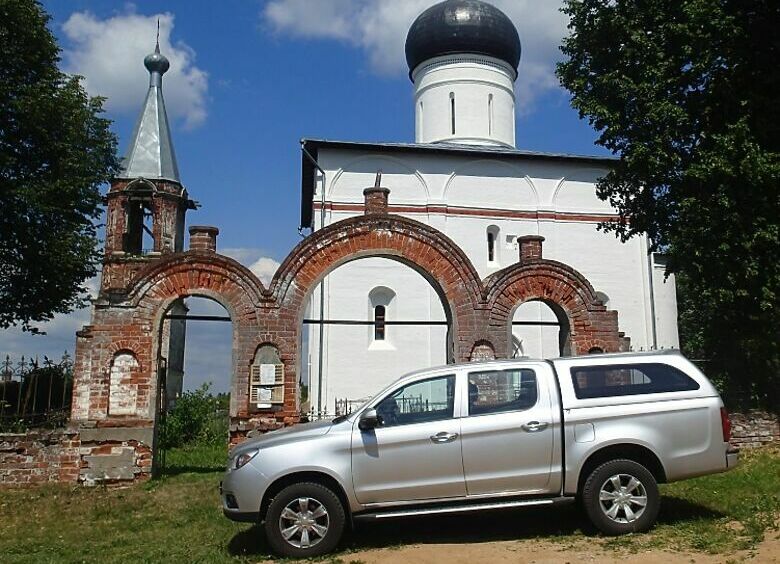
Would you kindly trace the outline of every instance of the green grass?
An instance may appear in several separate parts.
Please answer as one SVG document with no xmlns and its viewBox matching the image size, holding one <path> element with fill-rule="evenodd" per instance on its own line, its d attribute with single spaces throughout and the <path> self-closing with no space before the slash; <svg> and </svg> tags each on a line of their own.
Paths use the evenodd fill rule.
<svg viewBox="0 0 780 564">
<path fill-rule="evenodd" d="M 38 489 L 0 492 L 0 559 L 4 562 L 102 562 L 257 562 L 268 558 L 261 532 L 255 527 L 231 522 L 222 517 L 217 488 L 227 451 L 221 446 L 171 450 L 167 455 L 166 477 L 140 486 L 122 489 L 51 486 Z M 702 551 L 724 554 L 754 546 L 775 523 L 780 513 L 780 449 L 766 449 L 747 455 L 741 467 L 732 472 L 663 486 L 664 499 L 658 526 L 651 533 L 610 539 L 593 537 L 580 513 L 570 508 L 488 514 L 468 518 L 422 519 L 362 527 L 347 543 L 348 549 L 325 562 L 350 562 L 352 551 L 374 548 L 390 548 L 409 543 L 456 543 L 504 540 L 548 539 L 564 547 L 596 542 L 604 547 L 632 551 L 653 548 Z"/>
</svg>

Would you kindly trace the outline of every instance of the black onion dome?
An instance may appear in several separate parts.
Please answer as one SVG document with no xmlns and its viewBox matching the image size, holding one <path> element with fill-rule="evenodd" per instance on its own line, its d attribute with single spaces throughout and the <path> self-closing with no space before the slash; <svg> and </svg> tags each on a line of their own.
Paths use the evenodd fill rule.
<svg viewBox="0 0 780 564">
<path fill-rule="evenodd" d="M 479 0 L 447 0 L 429 8 L 419 15 L 412 25 L 407 36 L 405 50 L 407 62 L 411 73 L 420 63 L 437 56 L 461 53 L 472 53 L 490 56 L 504 61 L 517 70 L 521 54 L 521 43 L 516 27 L 504 13 L 489 3 Z"/>
</svg>

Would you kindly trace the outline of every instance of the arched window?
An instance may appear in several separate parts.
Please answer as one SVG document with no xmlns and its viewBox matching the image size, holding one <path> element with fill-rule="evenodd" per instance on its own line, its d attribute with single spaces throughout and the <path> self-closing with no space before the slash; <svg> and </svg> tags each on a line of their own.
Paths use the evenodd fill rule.
<svg viewBox="0 0 780 564">
<path fill-rule="evenodd" d="M 387 325 L 387 318 L 393 316 L 395 311 L 395 292 L 390 288 L 383 286 L 379 286 L 372 289 L 369 293 L 369 308 L 368 313 L 370 320 L 373 315 L 373 333 L 369 333 L 369 348 L 385 349 L 392 346 L 389 339 L 393 336 L 388 334 Z"/>
<path fill-rule="evenodd" d="M 493 131 L 493 94 L 491 93 L 488 97 L 488 132 L 492 137 Z"/>
<path fill-rule="evenodd" d="M 374 341 L 384 341 L 386 334 L 386 307 L 382 305 L 377 305 L 374 309 Z"/>
<path fill-rule="evenodd" d="M 454 135 L 456 131 L 456 121 L 455 112 L 456 108 L 455 103 L 455 96 L 454 92 L 450 92 L 449 96 L 450 98 L 450 103 L 451 125 L 451 133 Z"/>
<path fill-rule="evenodd" d="M 498 253 L 499 229 L 497 226 L 489 226 L 486 233 L 487 239 L 487 257 L 488 263 L 494 266 L 498 263 L 499 259 Z"/>
</svg>

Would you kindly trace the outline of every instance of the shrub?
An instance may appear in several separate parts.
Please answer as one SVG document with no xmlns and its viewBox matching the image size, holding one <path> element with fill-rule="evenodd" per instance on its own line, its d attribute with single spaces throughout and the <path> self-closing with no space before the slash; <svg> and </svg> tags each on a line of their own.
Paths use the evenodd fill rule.
<svg viewBox="0 0 780 564">
<path fill-rule="evenodd" d="M 228 426 L 226 404 L 226 397 L 223 393 L 215 396 L 210 392 L 211 384 L 206 383 L 194 391 L 185 392 L 178 398 L 174 407 L 166 416 L 160 431 L 160 447 L 165 448 L 172 448 L 195 444 L 223 444 L 227 441 Z"/>
</svg>

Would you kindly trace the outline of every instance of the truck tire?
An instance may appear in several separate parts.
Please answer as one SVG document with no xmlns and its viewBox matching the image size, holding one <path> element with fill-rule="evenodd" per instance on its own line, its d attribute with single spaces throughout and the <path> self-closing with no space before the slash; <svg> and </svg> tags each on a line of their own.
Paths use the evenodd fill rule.
<svg viewBox="0 0 780 564">
<path fill-rule="evenodd" d="M 271 502 L 265 517 L 265 529 L 267 541 L 274 552 L 279 556 L 297 558 L 308 558 L 322 555 L 330 552 L 337 546 L 343 535 L 346 520 L 344 507 L 336 494 L 328 488 L 318 483 L 300 483 L 288 486 L 278 493 Z"/>
<path fill-rule="evenodd" d="M 587 478 L 582 491 L 582 501 L 589 519 L 598 530 L 607 535 L 614 536 L 629 533 L 648 531 L 655 523 L 660 506 L 660 496 L 656 480 L 650 471 L 635 461 L 623 459 L 606 462 L 594 469 Z"/>
</svg>

